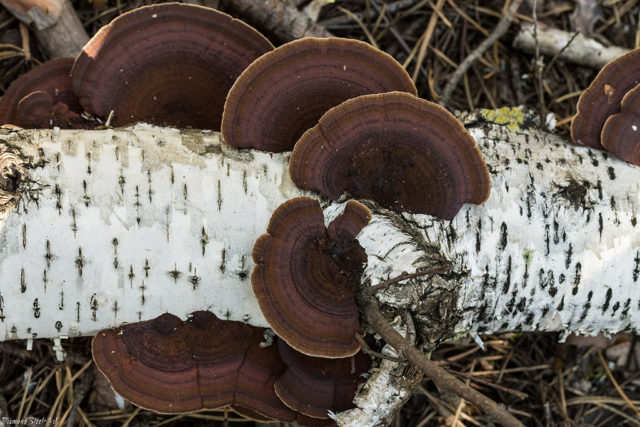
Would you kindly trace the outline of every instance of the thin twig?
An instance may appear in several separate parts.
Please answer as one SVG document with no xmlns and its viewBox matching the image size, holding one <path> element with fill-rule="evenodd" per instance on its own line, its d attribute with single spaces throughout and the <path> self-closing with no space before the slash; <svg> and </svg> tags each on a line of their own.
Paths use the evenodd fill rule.
<svg viewBox="0 0 640 427">
<path fill-rule="evenodd" d="M 411 274 L 404 272 L 398 276 L 391 279 L 385 281 L 377 285 L 368 287 L 364 289 L 363 293 L 368 297 L 373 295 L 382 290 L 394 284 L 401 282 L 401 281 L 413 278 L 441 272 L 447 270 L 451 268 L 451 264 L 444 264 L 424 270 L 423 270 L 412 273 Z"/>
<path fill-rule="evenodd" d="M 600 350 L 597 351 L 599 360 L 604 368 L 607 375 L 613 384 L 619 394 L 631 409 L 635 412 L 638 417 L 640 417 L 640 412 L 637 408 L 631 401 L 621 388 L 618 383 L 613 376 Z"/>
<path fill-rule="evenodd" d="M 404 361 L 396 357 L 389 356 L 379 352 L 372 350 L 360 334 L 357 331 L 354 335 L 356 340 L 360 345 L 363 352 L 371 356 L 385 360 L 391 361 L 397 363 L 401 363 Z"/>
<path fill-rule="evenodd" d="M 451 391 L 475 405 L 491 416 L 498 422 L 505 426 L 524 426 L 503 407 L 453 376 L 443 368 L 429 359 L 391 326 L 381 312 L 377 301 L 374 295 L 378 290 L 413 276 L 429 274 L 427 270 L 411 275 L 403 274 L 396 278 L 388 280 L 378 285 L 365 288 L 361 293 L 358 298 L 361 309 L 369 325 L 389 344 L 396 349 L 398 355 L 406 357 L 408 361 L 418 368 L 440 387 Z M 432 270 L 440 271 L 451 266 L 439 266 Z"/>
<path fill-rule="evenodd" d="M 537 92 L 538 98 L 540 105 L 540 109 L 541 115 L 543 118 L 545 114 L 544 95 L 543 84 L 541 68 L 540 53 L 540 46 L 538 36 L 538 23 L 536 11 L 537 9 L 537 0 L 533 0 L 533 6 L 532 10 L 533 24 L 534 25 L 533 32 L 534 39 L 535 45 L 535 56 L 534 73 L 537 83 Z"/>
<path fill-rule="evenodd" d="M 506 12 L 497 25 L 494 31 L 475 49 L 468 55 L 455 71 L 443 90 L 442 95 L 441 105 L 447 105 L 455 88 L 464 74 L 476 60 L 508 30 L 516 12 L 523 0 L 514 0 Z"/>
</svg>

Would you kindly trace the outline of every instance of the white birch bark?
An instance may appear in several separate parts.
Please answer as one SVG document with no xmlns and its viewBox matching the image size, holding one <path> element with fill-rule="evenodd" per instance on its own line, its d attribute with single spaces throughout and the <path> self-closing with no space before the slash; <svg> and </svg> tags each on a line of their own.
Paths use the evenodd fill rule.
<svg viewBox="0 0 640 427">
<path fill-rule="evenodd" d="M 105 327 L 152 318 L 167 311 L 183 317 L 194 310 L 209 309 L 222 317 L 267 326 L 250 291 L 251 251 L 255 239 L 264 232 L 274 209 L 289 198 L 305 194 L 291 183 L 287 172 L 288 155 L 233 150 L 222 145 L 217 134 L 139 126 L 132 128 L 96 131 L 7 131 L 0 135 L 0 172 L 18 164 L 26 178 L 19 188 L 20 198 L 0 189 L 0 324 L 4 339 L 92 334 Z M 557 330 L 587 333 L 636 330 L 639 317 L 640 234 L 637 223 L 640 170 L 599 151 L 573 146 L 563 139 L 534 129 L 522 131 L 482 122 L 471 130 L 490 169 L 492 184 L 491 196 L 483 206 L 465 206 L 452 222 L 423 215 L 396 214 L 372 205 L 373 220 L 358 236 L 369 257 L 363 281 L 376 283 L 398 274 L 445 261 L 453 263 L 455 273 L 413 280 L 380 293 L 380 301 L 389 309 L 410 307 L 422 338 L 431 343 L 468 333 L 508 330 Z M 374 374 L 356 409 L 340 415 L 342 424 L 372 425 L 381 422 L 407 397 L 406 389 L 381 384 L 392 366 Z M 339 213 L 342 204 L 322 201 L 328 222 Z M 11 190 L 11 181 L 0 180 L 0 188 Z"/>
</svg>

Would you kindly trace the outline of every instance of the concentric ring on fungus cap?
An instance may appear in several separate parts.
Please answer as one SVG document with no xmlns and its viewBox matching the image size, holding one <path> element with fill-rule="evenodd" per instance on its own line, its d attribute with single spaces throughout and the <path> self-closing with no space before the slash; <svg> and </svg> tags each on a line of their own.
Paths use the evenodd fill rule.
<svg viewBox="0 0 640 427">
<path fill-rule="evenodd" d="M 169 3 L 142 7 L 121 15 L 99 31 L 83 49 L 72 69 L 73 88 L 85 109 L 95 115 L 105 118 L 114 110 L 113 125 L 120 126 L 140 121 L 160 125 L 219 130 L 224 102 L 231 86 L 240 73 L 254 60 L 273 48 L 270 42 L 256 30 L 245 23 L 213 9 L 188 4 Z"/>
<path fill-rule="evenodd" d="M 343 212 L 325 229 L 324 217 L 318 201 L 305 197 L 299 197 L 288 201 L 278 207 L 272 216 L 266 233 L 256 240 L 253 250 L 254 268 L 251 278 L 253 290 L 263 315 L 275 333 L 297 351 L 312 356 L 328 358 L 343 358 L 354 354 L 361 348 L 354 337 L 354 333 L 361 330 L 356 295 L 367 255 L 354 237 L 370 221 L 371 215 L 366 206 L 354 201 L 348 201 Z"/>
<path fill-rule="evenodd" d="M 621 112 L 621 102 L 626 93 L 640 83 L 640 49 L 635 49 L 605 65 L 580 97 L 577 104 L 577 113 L 571 123 L 571 138 L 577 144 L 585 145 L 594 148 L 602 149 L 601 136 L 605 122 L 610 116 Z"/>
<path fill-rule="evenodd" d="M 633 164 L 640 166 L 640 85 L 638 85 L 626 93 L 621 102 L 621 111 L 608 117 L 603 127 L 601 135 L 601 141 L 603 148 L 610 152 L 617 157 Z"/>
<path fill-rule="evenodd" d="M 348 99 L 367 94 L 395 91 L 403 91 L 416 95 L 417 91 L 411 79 L 402 66 L 389 55 L 361 41 L 341 38 L 304 38 L 283 45 L 264 55 L 249 66 L 240 76 L 229 93 L 223 115 L 222 132 L 225 143 L 236 148 L 252 148 L 264 151 L 279 152 L 290 150 L 301 135 L 316 123 L 326 111 Z"/>
<path fill-rule="evenodd" d="M 306 132 L 296 144 L 291 157 L 289 168 L 292 180 L 300 188 L 319 192 L 334 200 L 347 192 L 352 198 L 373 200 L 383 206 L 394 210 L 433 215 L 452 220 L 464 203 L 482 204 L 489 197 L 490 183 L 488 171 L 474 140 L 461 123 L 450 113 L 438 105 L 402 92 L 391 93 L 368 95 L 349 100 L 327 112 L 316 126 Z"/>
<path fill-rule="evenodd" d="M 182 413 L 231 405 L 239 413 L 258 420 L 275 420 L 323 426 L 326 422 L 308 417 L 289 408 L 276 395 L 274 384 L 287 368 L 281 359 L 277 345 L 263 345 L 265 329 L 251 326 L 240 322 L 219 320 L 212 312 L 199 311 L 194 313 L 185 321 L 167 313 L 151 320 L 125 325 L 115 329 L 100 331 L 92 341 L 92 354 L 97 367 L 106 377 L 114 390 L 126 399 L 139 406 L 159 413 Z"/>
<path fill-rule="evenodd" d="M 366 380 L 361 375 L 370 369 L 372 364 L 371 357 L 360 351 L 349 358 L 335 359 L 328 359 L 308 356 L 296 351 L 279 338 L 277 346 L 282 360 L 287 367 L 286 371 L 277 379 L 274 386 L 276 394 L 291 409 L 315 418 L 328 418 L 328 411 L 336 413 L 350 409 L 354 406 L 352 402 L 359 384 Z"/>
<path fill-rule="evenodd" d="M 73 58 L 56 58 L 40 65 L 21 76 L 12 83 L 0 101 L 0 124 L 11 124 L 26 128 L 49 128 L 55 126 L 63 128 L 74 128 L 88 125 L 78 115 L 83 111 L 71 87 L 70 71 L 73 64 Z"/>
</svg>

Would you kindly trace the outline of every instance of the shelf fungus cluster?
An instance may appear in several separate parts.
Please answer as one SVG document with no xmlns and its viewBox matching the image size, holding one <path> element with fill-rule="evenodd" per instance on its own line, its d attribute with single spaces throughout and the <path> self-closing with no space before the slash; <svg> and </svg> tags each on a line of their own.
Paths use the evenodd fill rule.
<svg viewBox="0 0 640 427">
<path fill-rule="evenodd" d="M 325 112 L 347 100 L 363 95 L 401 91 L 417 96 L 417 90 L 405 69 L 389 55 L 361 41 L 349 39 L 333 38 L 324 39 L 306 38 L 287 43 L 264 55 L 250 65 L 240 76 L 232 88 L 225 104 L 222 126 L 222 131 L 226 143 L 236 148 L 251 148 L 272 152 L 290 151 L 304 132 L 315 125 Z"/>
<path fill-rule="evenodd" d="M 239 74 L 251 63 L 263 54 L 273 49 L 273 45 L 254 28 L 221 12 L 209 8 L 173 3 L 167 3 L 144 7 L 125 13 L 100 30 L 87 44 L 75 60 L 68 58 L 47 62 L 26 74 L 14 83 L 0 102 L 0 124 L 12 124 L 27 128 L 82 128 L 95 126 L 94 122 L 74 117 L 70 119 L 60 112 L 60 103 L 67 103 L 70 111 L 76 113 L 84 111 L 104 122 L 111 116 L 110 124 L 118 126 L 141 122 L 179 127 L 219 130 L 224 102 L 227 93 Z M 47 99 L 41 94 L 30 96 L 15 106 L 18 101 L 36 91 L 42 91 L 53 99 L 47 102 L 53 106 L 46 107 Z"/>
<path fill-rule="evenodd" d="M 371 358 L 361 353 L 346 359 L 323 359 L 310 357 L 297 352 L 281 340 L 269 343 L 264 329 L 250 326 L 241 322 L 220 320 L 209 311 L 194 312 L 185 322 L 169 313 L 148 321 L 99 332 L 93 340 L 92 348 L 94 361 L 120 395 L 141 407 L 163 413 L 181 413 L 230 406 L 236 413 L 261 421 L 282 421 L 308 425 L 322 425 L 331 424 L 327 411 L 338 412 L 349 408 L 358 386 L 365 378 L 361 375 L 371 367 Z"/>
<path fill-rule="evenodd" d="M 603 149 L 624 160 L 640 166 L 640 48 L 633 51 L 614 60 L 603 67 L 595 79 L 580 97 L 577 106 L 577 113 L 571 123 L 571 135 L 574 142 L 594 148 Z"/>
<path fill-rule="evenodd" d="M 184 4 L 166 4 L 143 7 L 120 16 L 93 37 L 76 60 L 60 60 L 50 86 L 37 74 L 54 65 L 47 63 L 17 81 L 0 103 L 0 121 L 26 127 L 84 127 L 80 112 L 118 126 L 140 121 L 161 125 L 219 130 L 230 149 L 253 149 L 270 152 L 292 151 L 288 168 L 292 181 L 300 188 L 333 200 L 346 196 L 371 200 L 384 209 L 453 218 L 464 203 L 483 203 L 489 195 L 489 173 L 475 142 L 459 121 L 442 107 L 417 97 L 417 90 L 404 69 L 390 56 L 362 42 L 335 38 L 298 40 L 276 48 L 255 29 L 218 11 Z M 349 409 L 358 384 L 371 363 L 362 353 L 354 335 L 363 331 L 356 297 L 368 256 L 356 238 L 372 217 L 365 204 L 351 200 L 327 227 L 319 201 L 300 196 L 277 207 L 263 236 L 255 236 L 251 285 L 263 315 L 279 338 L 276 346 L 263 343 L 264 331 L 239 322 L 223 321 L 208 312 L 195 312 L 184 322 L 169 313 L 155 319 L 100 332 L 93 342 L 94 360 L 118 393 L 140 406 L 160 412 L 175 413 L 231 405 L 236 411 L 260 419 L 324 423 L 330 413 Z"/>
</svg>

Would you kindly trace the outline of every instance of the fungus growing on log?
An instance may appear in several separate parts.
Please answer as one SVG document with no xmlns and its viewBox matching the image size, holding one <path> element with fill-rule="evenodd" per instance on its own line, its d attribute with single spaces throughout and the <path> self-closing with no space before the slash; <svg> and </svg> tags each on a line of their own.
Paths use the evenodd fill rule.
<svg viewBox="0 0 640 427">
<path fill-rule="evenodd" d="M 288 364 L 284 363 L 280 356 L 281 348 L 275 345 L 263 345 L 264 330 L 240 322 L 219 320 L 212 312 L 200 311 L 194 313 L 184 322 L 174 315 L 165 314 L 155 319 L 99 332 L 92 342 L 93 358 L 99 370 L 105 375 L 116 392 L 138 406 L 162 413 L 184 413 L 206 408 L 211 409 L 231 405 L 236 412 L 257 420 L 273 420 L 324 425 L 322 421 L 307 416 L 284 404 L 276 394 L 275 383 L 288 370 L 306 372 L 307 357 L 288 356 Z M 333 369 L 328 372 L 312 374 L 322 376 L 325 382 L 334 380 L 338 385 L 346 382 L 340 369 Z M 327 418 L 326 411 L 336 406 L 330 400 L 322 410 L 323 399 L 316 399 L 315 403 L 325 415 L 319 418 Z M 370 363 L 360 362 L 361 357 L 356 359 L 357 375 L 369 369 Z M 347 402 L 339 401 L 348 408 L 353 397 L 353 393 Z M 337 399 L 346 398 L 347 393 L 337 395 Z M 324 366 L 321 362 L 314 362 L 311 366 Z"/>
<path fill-rule="evenodd" d="M 209 8 L 184 4 L 170 3 L 143 7 L 121 15 L 99 31 L 83 49 L 72 69 L 73 88 L 85 109 L 95 115 L 105 117 L 114 112 L 113 124 L 119 126 L 139 121 L 155 124 L 218 130 L 225 98 L 229 89 L 238 76 L 250 63 L 273 47 L 267 39 L 250 26 L 225 14 Z"/>
<path fill-rule="evenodd" d="M 301 188 L 319 192 L 334 200 L 346 193 L 357 199 L 371 199 L 388 208 L 399 211 L 430 214 L 446 219 L 452 219 L 464 203 L 482 204 L 488 197 L 490 186 L 488 170 L 473 139 L 459 121 L 441 106 L 401 92 L 369 95 L 349 100 L 327 112 L 316 126 L 306 132 L 297 143 L 292 154 L 289 168 L 292 180 Z"/>
<path fill-rule="evenodd" d="M 323 213 L 318 201 L 305 197 L 298 197 L 284 203 L 273 213 L 266 234 L 257 239 L 253 250 L 254 268 L 251 279 L 253 290 L 261 310 L 274 332 L 296 350 L 308 355 L 329 358 L 347 357 L 357 353 L 360 347 L 354 338 L 354 333 L 360 330 L 359 311 L 356 301 L 356 295 L 367 256 L 354 237 L 370 220 L 371 214 L 365 206 L 355 201 L 347 202 L 343 213 L 325 229 Z"/>
<path fill-rule="evenodd" d="M 305 38 L 285 44 L 255 61 L 242 73 L 230 91 L 224 110 L 222 128 L 223 139 L 229 145 L 240 148 L 253 148 L 264 151 L 277 152 L 291 150 L 298 139 L 305 131 L 316 124 L 318 120 L 326 111 L 348 99 L 362 95 L 394 91 L 403 91 L 416 95 L 417 91 L 407 72 L 389 55 L 361 41 L 336 38 L 319 39 Z"/>
<path fill-rule="evenodd" d="M 577 113 L 571 124 L 571 135 L 574 142 L 594 148 L 602 149 L 601 136 L 605 122 L 609 116 L 621 112 L 621 102 L 626 93 L 640 83 L 640 49 L 635 50 L 612 61 L 604 67 L 580 97 L 577 104 Z"/>
<path fill-rule="evenodd" d="M 92 354 L 97 367 L 109 380 L 114 390 L 128 400 L 141 407 L 163 413 L 177 413 L 197 410 L 205 407 L 214 408 L 233 403 L 237 371 L 241 367 L 245 352 L 252 335 L 252 328 L 239 322 L 222 322 L 209 312 L 197 312 L 185 323 L 175 316 L 166 314 L 152 320 L 123 326 L 114 330 L 106 330 L 98 333 L 92 342 Z"/>
<path fill-rule="evenodd" d="M 78 115 L 83 111 L 71 87 L 70 71 L 74 60 L 70 58 L 58 58 L 46 62 L 25 73 L 13 82 L 0 100 L 0 124 L 11 124 L 26 128 L 51 128 L 55 126 L 63 128 L 76 128 L 87 127 L 88 123 Z"/>
<path fill-rule="evenodd" d="M 617 157 L 636 165 L 640 165 L 640 85 L 637 85 L 635 88 L 626 93 L 621 102 L 621 111 L 608 117 L 602 130 L 601 139 L 602 146 Z"/>
<path fill-rule="evenodd" d="M 338 359 L 329 359 L 306 356 L 294 350 L 282 340 L 278 340 L 278 347 L 282 360 L 287 367 L 286 372 L 275 381 L 275 391 L 279 398 L 290 408 L 311 417 L 320 418 L 328 418 L 327 408 L 336 413 L 349 409 L 353 406 L 352 402 L 359 384 L 364 381 L 362 374 L 370 369 L 372 362 L 370 357 L 360 352 L 348 358 Z"/>
</svg>

